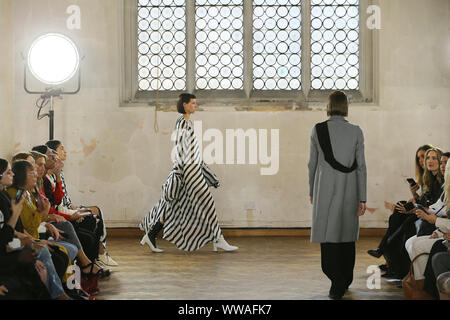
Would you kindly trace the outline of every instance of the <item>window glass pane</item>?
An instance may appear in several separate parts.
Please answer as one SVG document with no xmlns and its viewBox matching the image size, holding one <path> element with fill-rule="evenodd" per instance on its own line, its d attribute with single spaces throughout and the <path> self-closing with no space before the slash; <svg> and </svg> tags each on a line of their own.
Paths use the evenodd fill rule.
<svg viewBox="0 0 450 320">
<path fill-rule="evenodd" d="M 186 89 L 186 59 L 185 30 L 186 22 L 184 1 L 178 0 L 138 0 L 138 87 L 140 91 L 165 90 L 182 90 Z"/>
<path fill-rule="evenodd" d="M 196 42 L 195 46 L 196 56 L 196 89 L 218 89 L 222 90 L 233 89 L 243 89 L 243 0 L 196 0 Z"/>
<path fill-rule="evenodd" d="M 267 0 L 253 0 L 253 6 L 254 10 L 253 15 L 253 83 L 254 89 L 261 90 L 301 90 L 301 0 L 287 0 L 283 1 Z"/>
<path fill-rule="evenodd" d="M 359 0 L 311 0 L 311 85 L 312 89 L 327 89 L 340 90 L 359 89 Z"/>
</svg>

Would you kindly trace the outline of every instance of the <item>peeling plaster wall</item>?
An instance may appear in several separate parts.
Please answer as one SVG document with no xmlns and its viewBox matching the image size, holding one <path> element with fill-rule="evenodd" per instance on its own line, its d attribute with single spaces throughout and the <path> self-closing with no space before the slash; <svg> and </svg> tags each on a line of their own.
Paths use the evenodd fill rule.
<svg viewBox="0 0 450 320">
<path fill-rule="evenodd" d="M 7 139 L 1 139 L 0 148 L 5 153 L 13 146 L 18 151 L 45 142 L 48 137 L 48 120 L 37 121 L 35 103 L 37 96 L 26 94 L 23 88 L 23 64 L 20 52 L 26 52 L 33 39 L 46 32 L 61 32 L 71 37 L 81 49 L 85 57 L 82 63 L 82 88 L 79 94 L 55 100 L 55 136 L 64 142 L 68 155 L 65 171 L 71 195 L 76 204 L 99 205 L 105 213 L 108 226 L 136 226 L 141 218 L 161 197 L 161 186 L 171 169 L 170 154 L 172 147 L 170 136 L 178 114 L 173 112 L 158 112 L 159 133 L 154 132 L 154 109 L 137 107 L 120 108 L 121 32 L 120 0 L 73 1 L 63 0 L 14 0 L 13 4 L 14 56 L 10 57 L 2 51 L 2 66 L 14 65 L 14 105 L 9 109 L 2 107 L 7 113 L 14 109 L 14 145 Z M 379 47 L 379 104 L 372 106 L 351 106 L 349 120 L 361 126 L 365 133 L 368 174 L 368 212 L 361 219 L 361 227 L 386 227 L 390 212 L 385 206 L 385 201 L 393 202 L 411 197 L 405 178 L 414 175 L 414 153 L 419 144 L 430 143 L 450 151 L 449 129 L 450 125 L 450 42 L 448 37 L 450 24 L 449 2 L 445 0 L 422 1 L 380 0 L 382 29 L 378 31 Z M 307 169 L 310 131 L 314 124 L 327 118 L 321 107 L 310 111 L 236 111 L 230 108 L 210 109 L 194 114 L 193 120 L 202 120 L 203 132 L 209 128 L 218 128 L 225 134 L 225 129 L 279 129 L 280 150 L 278 175 L 260 176 L 260 165 L 210 165 L 221 179 L 221 188 L 212 190 L 221 226 L 238 227 L 309 227 L 311 223 L 311 207 L 309 203 Z M 73 3 L 81 7 L 82 30 L 67 30 L 66 25 L 66 8 Z M 0 85 L 11 86 L 12 76 L 1 72 Z M 0 99 L 5 100 L 2 89 Z M 6 101 L 13 101 L 7 94 Z M 0 1 L 4 5 L 12 1 Z M 2 129 L 2 133 L 13 131 Z"/>
</svg>

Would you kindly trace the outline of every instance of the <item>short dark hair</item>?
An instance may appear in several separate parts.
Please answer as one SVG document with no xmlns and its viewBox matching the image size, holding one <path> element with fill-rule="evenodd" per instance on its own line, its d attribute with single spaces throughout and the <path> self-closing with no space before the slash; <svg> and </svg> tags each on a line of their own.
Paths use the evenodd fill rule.
<svg viewBox="0 0 450 320">
<path fill-rule="evenodd" d="M 442 153 L 441 157 L 444 156 L 448 158 L 450 158 L 450 152 L 444 152 L 446 153 Z"/>
<path fill-rule="evenodd" d="M 50 140 L 46 142 L 46 146 L 51 149 L 55 151 L 56 151 L 57 148 L 62 144 L 61 141 L 57 140 Z"/>
<path fill-rule="evenodd" d="M 42 154 L 46 154 L 48 149 L 50 149 L 45 145 L 38 145 L 40 146 L 36 146 L 32 148 L 32 151 L 36 151 Z"/>
<path fill-rule="evenodd" d="M 327 115 L 330 116 L 335 115 L 344 116 L 348 116 L 348 101 L 347 97 L 344 92 L 340 91 L 336 91 L 329 95 L 329 101 L 327 107 Z"/>
<path fill-rule="evenodd" d="M 180 93 L 179 99 L 177 103 L 177 111 L 182 114 L 186 114 L 183 103 L 189 103 L 191 99 L 196 99 L 196 96 L 190 93 L 182 93 L 181 95 Z"/>
<path fill-rule="evenodd" d="M 12 164 L 12 170 L 14 174 L 12 187 L 17 188 L 15 189 L 24 188 L 26 183 L 27 177 L 27 170 L 29 169 L 34 170 L 34 166 L 29 162 L 25 160 L 18 160 Z"/>
</svg>

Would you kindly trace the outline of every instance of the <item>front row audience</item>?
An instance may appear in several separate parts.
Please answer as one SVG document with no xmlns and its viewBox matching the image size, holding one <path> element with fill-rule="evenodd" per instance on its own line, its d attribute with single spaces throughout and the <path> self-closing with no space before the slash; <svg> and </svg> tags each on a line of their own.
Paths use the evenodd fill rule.
<svg viewBox="0 0 450 320">
<path fill-rule="evenodd" d="M 55 149 L 63 145 L 58 141 L 50 141 L 45 145 L 34 147 L 31 152 L 20 152 L 14 155 L 11 164 L 6 159 L 0 159 L 0 299 L 48 299 L 67 300 L 71 299 L 90 300 L 99 292 L 98 279 L 110 277 L 111 271 L 101 266 L 114 266 L 118 264 L 106 253 L 106 231 L 101 210 L 97 207 L 75 207 L 65 208 L 62 204 L 64 198 L 70 205 L 69 195 L 63 191 L 67 190 L 62 173 L 63 164 Z M 72 270 L 77 269 L 74 264 L 79 268 L 81 275 L 81 283 L 74 282 L 75 277 Z"/>
<path fill-rule="evenodd" d="M 383 255 L 386 261 L 386 265 L 379 266 L 385 269 L 384 277 L 403 279 L 409 273 L 411 262 L 413 268 L 415 281 L 423 281 L 423 289 L 432 299 L 450 299 L 449 277 L 450 265 L 450 169 L 449 152 L 444 153 L 438 148 L 429 145 L 425 145 L 418 148 L 415 159 L 416 169 L 416 181 L 409 181 L 409 187 L 413 198 L 407 201 L 399 201 L 393 208 L 393 212 L 389 219 L 388 229 L 377 248 L 367 252 L 377 259 Z"/>
</svg>

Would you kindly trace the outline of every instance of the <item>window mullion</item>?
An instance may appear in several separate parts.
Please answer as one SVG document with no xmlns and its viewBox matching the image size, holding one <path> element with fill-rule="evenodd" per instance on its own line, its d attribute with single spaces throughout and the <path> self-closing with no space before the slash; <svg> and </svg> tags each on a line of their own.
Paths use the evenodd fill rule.
<svg viewBox="0 0 450 320">
<path fill-rule="evenodd" d="M 195 27 L 195 0 L 186 1 L 186 88 L 188 92 L 193 92 L 195 89 Z"/>
<path fill-rule="evenodd" d="M 244 90 L 246 98 L 250 98 L 251 93 L 253 88 L 253 0 L 244 0 L 243 14 L 244 26 L 243 42 L 244 46 L 243 61 L 244 59 Z"/>
<path fill-rule="evenodd" d="M 301 87 L 305 98 L 307 99 L 311 88 L 311 26 L 310 19 L 311 11 L 310 0 L 303 0 L 302 3 L 302 19 L 301 36 L 302 34 L 301 43 L 302 47 L 301 48 L 302 55 L 301 62 L 301 71 L 302 69 L 301 78 Z"/>
</svg>

